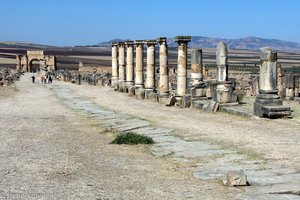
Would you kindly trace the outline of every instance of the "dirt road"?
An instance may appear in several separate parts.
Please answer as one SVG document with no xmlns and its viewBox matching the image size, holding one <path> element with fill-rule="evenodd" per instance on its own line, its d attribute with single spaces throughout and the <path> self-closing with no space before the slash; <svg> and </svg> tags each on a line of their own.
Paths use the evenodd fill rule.
<svg viewBox="0 0 300 200">
<path fill-rule="evenodd" d="M 49 87 L 38 83 L 32 85 L 30 78 L 30 74 L 26 74 L 17 84 L 18 91 L 1 92 L 0 99 L 0 172 L 1 176 L 0 183 L 0 199 L 138 199 L 218 199 L 231 198 L 230 190 L 212 181 L 202 181 L 196 178 L 190 173 L 180 171 L 172 161 L 151 155 L 147 146 L 123 146 L 109 144 L 115 135 L 96 125 L 92 120 L 80 115 L 63 105 L 62 101 L 56 97 Z"/>
</svg>

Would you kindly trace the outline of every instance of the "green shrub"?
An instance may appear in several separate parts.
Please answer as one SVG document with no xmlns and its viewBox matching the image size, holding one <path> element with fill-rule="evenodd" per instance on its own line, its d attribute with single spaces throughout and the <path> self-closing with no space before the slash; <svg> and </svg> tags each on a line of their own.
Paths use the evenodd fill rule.
<svg viewBox="0 0 300 200">
<path fill-rule="evenodd" d="M 145 136 L 144 136 L 130 132 L 126 132 L 128 133 L 123 133 L 117 136 L 111 143 L 114 144 L 127 144 L 131 145 L 142 144 L 153 144 L 154 142 L 152 138 Z"/>
</svg>

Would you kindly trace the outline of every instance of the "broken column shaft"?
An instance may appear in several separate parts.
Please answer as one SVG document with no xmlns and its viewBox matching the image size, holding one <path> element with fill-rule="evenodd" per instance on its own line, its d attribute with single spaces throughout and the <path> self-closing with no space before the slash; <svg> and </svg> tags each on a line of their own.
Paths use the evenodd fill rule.
<svg viewBox="0 0 300 200">
<path fill-rule="evenodd" d="M 119 42 L 118 44 L 119 50 L 119 74 L 118 87 L 118 91 L 123 92 L 125 92 L 125 44 L 123 42 Z"/>
<path fill-rule="evenodd" d="M 129 92 L 130 95 L 134 95 L 134 87 L 133 89 L 134 83 L 134 71 L 133 66 L 134 62 L 133 53 L 133 45 L 134 45 L 133 41 L 126 41 L 125 44 L 127 49 L 126 54 L 126 92 Z"/>
<path fill-rule="evenodd" d="M 277 86 L 277 53 L 272 52 L 272 48 L 265 47 L 261 49 L 260 61 L 261 63 L 260 69 L 259 86 L 259 93 L 254 104 L 254 114 L 258 116 L 263 117 L 273 118 L 292 115 L 291 114 L 290 108 L 282 106 L 282 101 L 278 95 Z"/>
<path fill-rule="evenodd" d="M 197 100 L 202 99 L 206 99 L 206 85 L 203 81 L 203 73 L 202 54 L 202 49 L 196 49 L 192 51 L 191 56 L 191 81 L 192 88 L 191 86 L 190 92 L 192 99 Z"/>
<path fill-rule="evenodd" d="M 214 100 L 221 104 L 225 105 L 223 104 L 233 103 L 237 104 L 237 96 L 235 91 L 234 84 L 233 82 L 228 80 L 228 54 L 227 45 L 222 41 L 218 43 L 216 54 L 217 72 L 217 80 L 216 85 L 214 91 Z"/>
<path fill-rule="evenodd" d="M 159 102 L 163 103 L 167 103 L 166 102 L 169 97 L 169 79 L 168 60 L 168 53 L 167 38 L 165 37 L 161 37 L 156 41 L 160 44 L 159 57 L 159 61 L 160 65 L 159 72 L 160 76 L 159 77 L 159 84 L 158 88 L 159 96 Z"/>
<path fill-rule="evenodd" d="M 144 62 L 143 51 L 144 41 L 142 40 L 135 40 L 136 50 L 136 58 L 135 75 L 135 92 L 136 98 L 140 99 L 144 99 L 144 79 L 143 74 Z"/>
<path fill-rule="evenodd" d="M 112 46 L 112 72 L 111 87 L 112 87 L 116 90 L 117 90 L 118 80 L 118 45 L 117 43 L 113 43 Z"/>
</svg>

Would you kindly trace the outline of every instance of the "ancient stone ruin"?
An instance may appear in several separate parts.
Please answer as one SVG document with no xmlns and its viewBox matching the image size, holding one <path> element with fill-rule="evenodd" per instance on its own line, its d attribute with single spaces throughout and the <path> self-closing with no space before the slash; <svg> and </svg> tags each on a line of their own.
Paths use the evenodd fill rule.
<svg viewBox="0 0 300 200">
<path fill-rule="evenodd" d="M 22 55 L 18 54 L 16 56 L 17 64 L 16 69 L 19 70 L 26 72 L 36 72 L 41 70 L 48 71 L 52 71 L 56 70 L 56 65 L 55 56 L 53 55 L 44 55 L 44 51 L 27 51 L 27 53 L 26 55 Z M 33 68 L 33 62 L 39 62 L 40 66 L 41 67 L 37 69 Z"/>
<path fill-rule="evenodd" d="M 292 114 L 289 107 L 282 106 L 282 100 L 278 94 L 277 85 L 277 53 L 273 52 L 271 48 L 265 47 L 261 49 L 260 59 L 261 63 L 260 71 L 259 86 L 259 93 L 254 104 L 254 114 L 261 117 L 266 117 L 273 118 L 277 117 L 288 116 Z"/>
<path fill-rule="evenodd" d="M 165 37 L 161 37 L 156 40 L 140 40 L 121 42 L 112 44 L 112 82 L 111 87 L 120 92 L 126 92 L 139 99 L 144 99 L 162 103 L 168 105 L 175 105 L 184 108 L 192 107 L 209 111 L 216 111 L 218 107 L 237 106 L 236 82 L 228 77 L 228 52 L 227 45 L 223 42 L 218 42 L 216 54 L 217 72 L 215 81 L 211 79 L 203 80 L 208 77 L 208 71 L 204 67 L 202 61 L 202 49 L 194 49 L 191 53 L 191 66 L 190 79 L 188 76 L 188 52 L 188 44 L 191 40 L 191 36 L 177 36 L 174 41 L 178 43 L 178 55 L 176 77 L 176 86 L 175 93 L 171 92 L 168 59 L 168 51 L 167 40 Z M 259 85 L 259 92 L 254 105 L 254 114 L 261 117 L 267 117 L 271 118 L 278 117 L 287 116 L 291 114 L 290 108 L 282 106 L 282 101 L 278 95 L 277 84 L 277 54 L 272 52 L 270 48 L 262 48 L 261 55 L 261 62 L 259 82 L 254 88 Z M 159 46 L 159 71 L 157 75 L 156 71 L 156 66 L 155 57 L 156 45 Z M 144 46 L 146 46 L 146 62 L 144 66 Z M 134 57 L 134 45 L 135 47 L 135 60 Z M 257 83 L 253 80 L 253 84 Z"/>
</svg>

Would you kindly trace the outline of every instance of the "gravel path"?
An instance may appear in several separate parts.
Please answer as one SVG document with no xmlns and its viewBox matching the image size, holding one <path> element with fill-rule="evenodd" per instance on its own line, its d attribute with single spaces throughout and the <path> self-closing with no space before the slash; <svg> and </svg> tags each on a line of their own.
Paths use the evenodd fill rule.
<svg viewBox="0 0 300 200">
<path fill-rule="evenodd" d="M 241 189 L 223 187 L 219 182 L 196 179 L 191 171 L 181 170 L 177 162 L 165 158 L 152 156 L 149 152 L 149 148 L 142 145 L 138 146 L 113 145 L 109 144 L 115 134 L 99 127 L 95 121 L 78 113 L 67 107 L 63 103 L 53 92 L 50 85 L 32 84 L 30 78 L 31 74 L 26 74 L 17 84 L 18 91 L 0 92 L 0 172 L 1 176 L 0 183 L 0 199 L 128 199 L 234 199 Z M 108 94 L 108 99 L 104 98 L 100 92 L 98 98 L 107 101 L 112 101 L 112 105 L 121 100 L 113 98 L 113 94 L 107 90 L 103 91 Z M 81 92 L 89 88 L 89 92 L 93 95 L 94 88 L 83 86 Z M 133 110 L 130 104 L 125 109 Z M 65 85 L 60 81 L 57 85 Z M 124 95 L 116 95 L 126 99 Z M 153 119 L 154 123 L 158 119 Z"/>
</svg>

